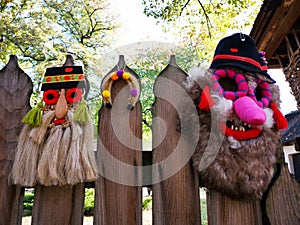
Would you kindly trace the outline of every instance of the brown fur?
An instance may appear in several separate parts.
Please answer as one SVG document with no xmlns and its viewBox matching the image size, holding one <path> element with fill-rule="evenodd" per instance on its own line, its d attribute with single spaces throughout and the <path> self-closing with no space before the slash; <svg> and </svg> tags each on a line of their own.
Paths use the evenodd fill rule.
<svg viewBox="0 0 300 225">
<path fill-rule="evenodd" d="M 261 198 L 264 192 L 267 188 L 273 176 L 273 167 L 276 161 L 276 152 L 280 138 L 280 133 L 274 126 L 271 128 L 264 128 L 262 134 L 257 138 L 244 141 L 239 141 L 242 147 L 237 149 L 232 149 L 227 137 L 224 138 L 220 149 L 213 149 L 217 152 L 211 164 L 205 169 L 199 171 L 199 165 L 202 158 L 210 137 L 211 125 L 211 112 L 202 111 L 197 107 L 198 116 L 200 125 L 200 132 L 196 133 L 193 128 L 196 121 L 189 120 L 189 116 L 192 111 L 183 106 L 185 115 L 180 122 L 189 124 L 189 133 L 191 140 L 197 139 L 198 141 L 194 154 L 192 158 L 194 166 L 199 172 L 201 185 L 213 190 L 216 190 L 234 198 L 246 198 L 250 199 L 257 198 Z M 206 71 L 204 76 L 196 77 L 187 81 L 187 93 L 197 106 L 202 91 L 201 87 L 208 84 L 211 88 L 210 79 L 210 72 Z M 274 96 L 272 100 L 278 106 L 280 101 L 279 98 L 279 88 L 273 84 L 269 84 Z M 252 79 L 248 76 L 255 76 L 255 74 L 247 74 L 246 79 Z"/>
</svg>

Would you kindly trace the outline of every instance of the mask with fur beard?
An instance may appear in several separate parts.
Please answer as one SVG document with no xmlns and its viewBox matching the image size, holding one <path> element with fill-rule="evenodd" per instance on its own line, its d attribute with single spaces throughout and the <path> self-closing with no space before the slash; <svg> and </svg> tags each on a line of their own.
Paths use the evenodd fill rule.
<svg viewBox="0 0 300 225">
<path fill-rule="evenodd" d="M 97 168 L 93 146 L 93 127 L 91 119 L 89 118 L 83 94 L 86 89 L 84 85 L 77 87 L 75 82 L 62 82 L 55 83 L 55 79 L 49 79 L 49 83 L 42 84 L 46 87 L 43 94 L 42 115 L 41 124 L 35 125 L 25 124 L 19 137 L 17 149 L 11 175 L 12 183 L 29 187 L 33 186 L 37 183 L 47 186 L 60 185 L 74 185 L 78 183 L 94 181 L 97 176 Z M 53 76 L 57 79 L 64 76 L 82 79 L 79 83 L 84 82 L 81 67 L 55 67 L 49 69 L 54 73 L 46 78 Z M 75 119 L 76 111 L 78 116 L 79 119 Z M 79 72 L 75 71 L 79 68 Z"/>
<path fill-rule="evenodd" d="M 198 170 L 200 177 L 200 185 L 223 193 L 233 198 L 245 198 L 250 199 L 262 197 L 272 178 L 276 159 L 276 153 L 280 138 L 280 133 L 277 127 L 277 122 L 274 118 L 274 107 L 280 105 L 278 85 L 268 84 L 272 94 L 272 99 L 273 109 L 269 107 L 262 108 L 266 117 L 263 123 L 251 126 L 243 122 L 239 117 L 235 111 L 234 102 L 223 97 L 217 92 L 213 90 L 213 71 L 196 68 L 193 68 L 185 85 L 188 95 L 193 101 L 197 108 L 198 116 L 198 121 L 191 120 L 189 116 L 191 112 L 184 107 L 184 115 L 181 119 L 181 123 L 188 124 L 191 140 L 198 140 L 195 151 L 192 158 L 194 167 Z M 213 102 L 210 106 L 209 110 L 199 109 L 200 103 L 203 99 L 202 91 L 205 86 L 208 87 L 210 96 Z M 265 78 L 259 74 L 245 72 L 232 68 L 233 71 L 243 74 L 246 80 L 248 85 L 256 78 L 264 80 Z M 200 124 L 200 132 L 193 131 L 193 126 L 196 122 Z M 229 80 L 224 79 L 222 86 L 231 86 Z M 254 136 L 251 129 L 260 130 Z"/>
</svg>

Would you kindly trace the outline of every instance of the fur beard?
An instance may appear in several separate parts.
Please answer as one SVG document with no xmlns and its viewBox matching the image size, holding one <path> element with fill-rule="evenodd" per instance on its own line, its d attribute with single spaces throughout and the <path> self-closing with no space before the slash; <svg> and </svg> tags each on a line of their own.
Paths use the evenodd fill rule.
<svg viewBox="0 0 300 225">
<path fill-rule="evenodd" d="M 192 157 L 194 167 L 198 170 L 200 177 L 200 185 L 212 190 L 218 191 L 232 198 L 259 199 L 262 197 L 272 179 L 274 170 L 274 164 L 277 162 L 276 155 L 280 138 L 280 132 L 273 126 L 264 127 L 261 135 L 256 138 L 242 141 L 236 141 L 237 147 L 234 149 L 231 137 L 225 137 L 221 143 L 221 147 L 217 146 L 217 141 L 211 141 L 212 138 L 218 139 L 212 131 L 212 124 L 216 118 L 212 119 L 212 112 L 201 111 L 197 106 L 201 95 L 202 90 L 200 86 L 205 85 L 211 86 L 210 72 L 202 70 L 197 72 L 188 78 L 186 85 L 187 93 L 197 107 L 198 117 L 190 116 L 196 109 L 190 110 L 185 106 L 182 107 L 181 118 L 181 123 L 186 123 L 190 131 L 182 131 L 183 133 L 188 134 L 187 138 L 194 142 L 197 139 L 195 152 Z M 273 84 L 269 84 L 273 94 L 272 101 L 278 106 L 280 101 L 279 98 L 279 88 Z M 222 110 L 219 106 L 217 120 L 226 119 L 226 113 L 227 109 Z M 200 123 L 200 132 L 197 133 L 193 127 L 195 123 Z M 219 103 L 226 100 L 217 96 Z M 209 139 L 211 144 L 208 145 Z"/>
<path fill-rule="evenodd" d="M 54 111 L 49 111 L 43 115 L 43 121 L 41 127 L 32 127 L 25 125 L 20 135 L 16 154 L 11 175 L 12 183 L 24 186 L 34 186 L 37 182 L 46 186 L 74 184 L 91 181 L 97 179 L 97 167 L 95 159 L 95 154 L 93 150 L 93 129 L 91 121 L 84 125 L 81 125 L 72 121 L 73 113 L 70 109 L 67 114 L 71 125 L 65 128 L 61 125 L 57 125 L 51 128 L 48 127 L 54 118 Z"/>
</svg>

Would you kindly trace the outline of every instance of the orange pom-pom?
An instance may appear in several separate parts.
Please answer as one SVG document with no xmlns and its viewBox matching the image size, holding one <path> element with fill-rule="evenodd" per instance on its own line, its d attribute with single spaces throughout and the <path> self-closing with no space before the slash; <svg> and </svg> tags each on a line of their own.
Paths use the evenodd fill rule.
<svg viewBox="0 0 300 225">
<path fill-rule="evenodd" d="M 112 80 L 118 80 L 119 78 L 120 77 L 116 74 L 118 73 L 113 73 L 110 78 Z"/>
</svg>

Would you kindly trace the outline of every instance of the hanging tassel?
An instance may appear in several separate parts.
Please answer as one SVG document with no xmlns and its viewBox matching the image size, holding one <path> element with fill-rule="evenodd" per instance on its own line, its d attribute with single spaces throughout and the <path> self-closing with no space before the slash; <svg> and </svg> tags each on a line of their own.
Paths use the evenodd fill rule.
<svg viewBox="0 0 300 225">
<path fill-rule="evenodd" d="M 89 117 L 87 105 L 86 100 L 82 100 L 77 108 L 74 113 L 73 120 L 73 121 L 77 122 L 81 124 L 85 124 L 89 121 Z"/>
<path fill-rule="evenodd" d="M 198 105 L 199 109 L 206 111 L 210 111 L 211 107 L 212 107 L 216 104 L 215 103 L 211 96 L 210 91 L 208 86 L 204 86 L 203 91 L 202 89 L 201 97 L 200 101 Z"/>
<path fill-rule="evenodd" d="M 28 124 L 28 125 L 36 127 L 41 125 L 42 121 L 42 112 L 41 108 L 43 107 L 43 102 L 40 102 L 36 107 L 32 109 L 26 114 L 22 120 L 22 122 Z"/>
<path fill-rule="evenodd" d="M 270 105 L 270 107 L 273 111 L 274 112 L 273 117 L 275 121 L 276 126 L 279 130 L 283 130 L 288 128 L 288 123 L 286 119 L 281 112 L 277 107 L 275 103 L 271 102 Z"/>
</svg>

